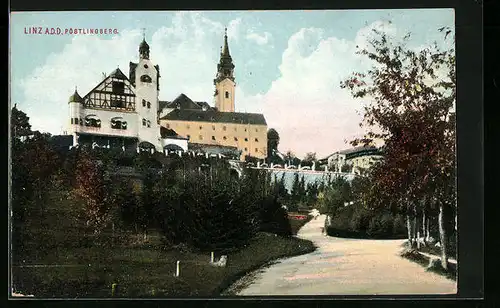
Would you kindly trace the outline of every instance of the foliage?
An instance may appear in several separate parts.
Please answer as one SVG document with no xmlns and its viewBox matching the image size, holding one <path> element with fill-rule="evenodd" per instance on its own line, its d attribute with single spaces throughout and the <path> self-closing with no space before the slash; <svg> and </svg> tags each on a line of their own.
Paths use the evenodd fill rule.
<svg viewBox="0 0 500 308">
<path fill-rule="evenodd" d="M 273 128 L 270 128 L 267 133 L 267 150 L 268 158 L 275 157 L 278 150 L 278 147 L 280 139 L 278 132 Z"/>
<path fill-rule="evenodd" d="M 362 124 L 369 132 L 362 138 L 352 141 L 353 145 L 369 143 L 375 139 L 384 139 L 384 160 L 373 167 L 370 173 L 372 186 L 363 195 L 364 203 L 369 204 L 370 208 L 389 209 L 413 216 L 438 206 L 445 212 L 443 221 L 450 221 L 456 204 L 455 187 L 455 123 L 453 110 L 456 94 L 455 53 L 453 47 L 442 49 L 435 43 L 429 47 L 418 50 L 406 47 L 410 34 L 405 36 L 402 43 L 392 44 L 387 34 L 374 30 L 375 38 L 371 40 L 369 48 L 357 51 L 375 62 L 373 66 L 367 73 L 355 73 L 341 83 L 341 87 L 348 89 L 353 97 L 371 101 L 364 108 L 364 120 Z M 446 242 L 446 234 L 454 229 L 448 224 L 443 230 L 442 239 Z M 452 30 L 441 27 L 440 32 L 445 30 L 444 43 Z"/>
<path fill-rule="evenodd" d="M 104 166 L 100 162 L 93 159 L 91 154 L 86 150 L 82 150 L 79 154 L 77 166 L 75 173 L 76 181 L 76 186 L 74 190 L 75 195 L 83 200 L 85 204 L 86 216 L 86 225 L 92 229 L 94 233 L 98 234 L 106 227 L 109 222 L 109 214 L 115 199 L 110 190 L 110 181 L 105 175 L 105 171 Z"/>
<path fill-rule="evenodd" d="M 305 156 L 302 161 L 305 162 L 312 162 L 317 161 L 317 156 L 315 152 L 307 152 Z"/>
<path fill-rule="evenodd" d="M 18 109 L 16 104 L 11 110 L 11 118 L 10 125 L 11 139 L 16 139 L 21 136 L 26 136 L 31 134 L 31 126 L 29 122 L 29 117 L 22 111 Z"/>
</svg>

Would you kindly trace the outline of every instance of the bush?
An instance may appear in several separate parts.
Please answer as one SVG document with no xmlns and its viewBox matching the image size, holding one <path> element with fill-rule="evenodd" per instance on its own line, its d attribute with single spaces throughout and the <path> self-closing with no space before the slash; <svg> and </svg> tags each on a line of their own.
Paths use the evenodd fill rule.
<svg viewBox="0 0 500 308">
<path fill-rule="evenodd" d="M 406 234 L 406 227 L 404 219 L 400 214 L 394 215 L 388 211 L 377 211 L 366 209 L 361 204 L 355 204 L 351 206 L 340 208 L 336 211 L 336 214 L 331 217 L 331 225 L 326 227 L 327 234 L 331 236 L 355 238 L 371 238 L 378 239 L 405 238 Z"/>
<path fill-rule="evenodd" d="M 291 236 L 292 234 L 291 225 L 289 220 L 287 211 L 283 209 L 281 205 L 276 196 L 270 196 L 265 199 L 261 202 L 260 217 L 261 227 L 260 225 L 260 230 L 264 232 L 273 233 L 282 236 Z"/>
<path fill-rule="evenodd" d="M 371 218 L 367 232 L 370 237 L 376 238 L 380 238 L 391 237 L 393 230 L 393 225 L 394 217 L 389 213 L 384 213 L 379 216 L 375 216 Z"/>
</svg>

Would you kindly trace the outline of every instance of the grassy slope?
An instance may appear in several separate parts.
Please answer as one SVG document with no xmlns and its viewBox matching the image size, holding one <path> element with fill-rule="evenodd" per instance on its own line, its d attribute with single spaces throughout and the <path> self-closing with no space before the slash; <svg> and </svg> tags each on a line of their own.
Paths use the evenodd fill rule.
<svg viewBox="0 0 500 308">
<path fill-rule="evenodd" d="M 115 282 L 118 286 L 115 295 L 119 297 L 164 297 L 187 296 L 212 296 L 217 295 L 242 276 L 276 259 L 312 252 L 315 248 L 312 242 L 296 238 L 284 238 L 264 233 L 258 234 L 248 246 L 238 252 L 229 255 L 227 267 L 219 268 L 209 265 L 210 253 L 193 253 L 171 249 L 167 250 L 161 245 L 159 236 L 149 236 L 149 242 L 133 245 L 107 243 L 103 246 L 98 246 L 92 240 L 85 240 L 84 233 L 76 227 L 68 211 L 57 214 L 51 213 L 47 218 L 31 217 L 28 222 L 22 225 L 29 230 L 23 238 L 23 253 L 19 253 L 21 247 L 13 247 L 15 259 L 14 265 L 42 264 L 47 265 L 69 265 L 64 267 L 13 267 L 13 280 L 16 291 L 41 297 L 111 297 L 111 287 Z M 174 277 L 176 260 L 181 260 L 180 277 Z"/>
</svg>

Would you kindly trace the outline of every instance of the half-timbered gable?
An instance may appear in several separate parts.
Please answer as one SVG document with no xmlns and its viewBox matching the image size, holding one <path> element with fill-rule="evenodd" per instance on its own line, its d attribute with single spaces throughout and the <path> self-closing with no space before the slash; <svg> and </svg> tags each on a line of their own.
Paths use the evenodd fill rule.
<svg viewBox="0 0 500 308">
<path fill-rule="evenodd" d="M 123 74 L 119 68 L 108 76 L 92 90 L 88 94 L 83 97 L 83 106 L 87 109 L 101 109 L 119 112 L 135 112 L 136 108 L 135 103 L 135 90 L 129 79 Z"/>
</svg>

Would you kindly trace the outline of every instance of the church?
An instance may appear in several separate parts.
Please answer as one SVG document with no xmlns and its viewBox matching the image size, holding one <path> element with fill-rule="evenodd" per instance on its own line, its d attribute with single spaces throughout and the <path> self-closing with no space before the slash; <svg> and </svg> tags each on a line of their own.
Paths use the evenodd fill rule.
<svg viewBox="0 0 500 308">
<path fill-rule="evenodd" d="M 159 101 L 160 81 L 160 67 L 149 60 L 150 48 L 144 37 L 139 47 L 139 59 L 137 63 L 130 61 L 128 77 L 118 68 L 100 82 L 97 86 L 82 97 L 76 90 L 69 100 L 69 127 L 68 132 L 73 138 L 73 146 L 80 144 L 89 144 L 104 147 L 119 147 L 126 151 L 151 151 L 166 152 L 170 150 L 195 151 L 207 152 L 216 150 L 220 153 L 229 152 L 236 153 L 242 161 L 247 155 L 262 159 L 267 157 L 267 124 L 263 114 L 235 112 L 235 90 L 234 65 L 229 51 L 228 40 L 226 31 L 214 82 L 215 88 L 212 107 L 206 102 L 192 101 L 186 94 L 181 94 L 172 101 Z"/>
</svg>

